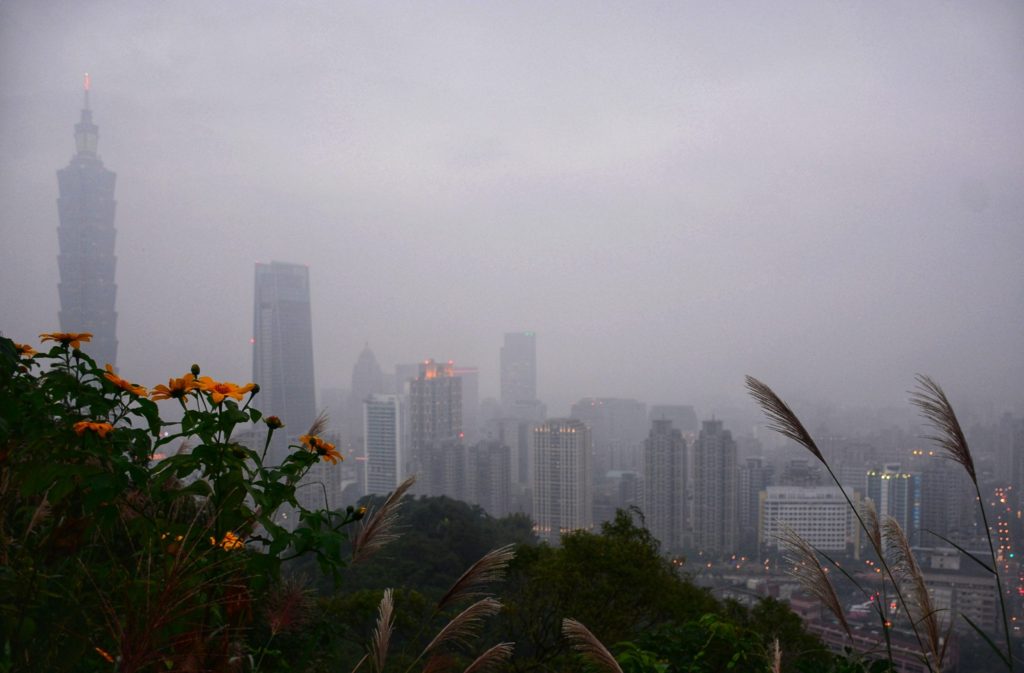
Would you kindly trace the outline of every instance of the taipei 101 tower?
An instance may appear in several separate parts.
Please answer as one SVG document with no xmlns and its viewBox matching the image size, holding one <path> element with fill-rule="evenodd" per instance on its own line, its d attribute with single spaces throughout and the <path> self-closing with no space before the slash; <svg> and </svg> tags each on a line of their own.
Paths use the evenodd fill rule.
<svg viewBox="0 0 1024 673">
<path fill-rule="evenodd" d="M 93 334 L 92 342 L 83 344 L 83 348 L 101 368 L 107 363 L 116 364 L 117 349 L 115 300 L 116 296 L 115 274 L 116 260 L 114 252 L 115 236 L 114 219 L 116 203 L 114 197 L 116 174 L 105 168 L 97 154 L 98 128 L 93 122 L 89 99 L 90 79 L 87 73 L 84 78 L 84 101 L 80 120 L 74 129 L 76 152 L 68 166 L 57 172 L 59 187 L 59 286 L 60 308 L 59 319 L 61 332 L 89 332 Z"/>
</svg>

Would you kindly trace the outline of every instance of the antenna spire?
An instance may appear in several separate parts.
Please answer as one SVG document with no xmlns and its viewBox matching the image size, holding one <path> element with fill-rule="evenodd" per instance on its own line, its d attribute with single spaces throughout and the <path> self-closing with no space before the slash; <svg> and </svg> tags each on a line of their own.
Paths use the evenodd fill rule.
<svg viewBox="0 0 1024 673">
<path fill-rule="evenodd" d="M 90 109 L 89 93 L 91 86 L 91 78 L 88 72 L 85 72 L 83 78 L 84 104 L 84 109 Z"/>
</svg>

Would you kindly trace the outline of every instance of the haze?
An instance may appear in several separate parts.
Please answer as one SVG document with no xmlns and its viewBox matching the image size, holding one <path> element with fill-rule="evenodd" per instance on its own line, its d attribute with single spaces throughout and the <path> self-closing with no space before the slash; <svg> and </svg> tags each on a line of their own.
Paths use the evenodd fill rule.
<svg viewBox="0 0 1024 673">
<path fill-rule="evenodd" d="M 703 415 L 744 398 L 743 375 L 751 372 L 788 395 L 867 407 L 901 403 L 916 371 L 931 373 L 959 401 L 995 411 L 1021 410 L 1024 393 L 1024 7 L 1017 3 L 772 3 L 723 6 L 719 3 L 94 3 L 22 2 L 0 4 L 0 331 L 22 342 L 58 327 L 56 171 L 71 157 L 84 71 L 90 72 L 100 157 L 116 174 L 119 368 L 129 378 L 151 386 L 197 362 L 220 379 L 251 379 L 253 262 L 277 260 L 310 265 L 317 387 L 347 387 L 357 354 L 368 342 L 384 367 L 433 357 L 481 367 L 481 396 L 496 396 L 502 332 L 529 329 L 538 333 L 539 394 L 554 416 L 583 396 L 635 397 L 650 403 L 696 404 Z"/>
</svg>

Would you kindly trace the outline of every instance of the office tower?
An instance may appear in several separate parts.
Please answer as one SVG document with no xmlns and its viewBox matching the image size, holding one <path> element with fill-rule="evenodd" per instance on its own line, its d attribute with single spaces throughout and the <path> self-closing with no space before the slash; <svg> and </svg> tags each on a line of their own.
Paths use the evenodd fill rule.
<svg viewBox="0 0 1024 673">
<path fill-rule="evenodd" d="M 536 376 L 536 335 L 532 332 L 514 332 L 504 334 L 504 344 L 500 351 L 500 369 L 501 403 L 506 410 L 506 414 L 518 403 L 535 401 L 537 397 Z"/>
<path fill-rule="evenodd" d="M 562 534 L 576 530 L 590 530 L 593 525 L 592 505 L 591 442 L 590 430 L 585 424 L 575 419 L 550 419 L 535 426 L 533 432 L 534 479 L 533 502 L 534 529 L 539 538 L 552 544 L 558 544 Z"/>
<path fill-rule="evenodd" d="M 385 392 L 383 373 L 368 343 L 360 353 L 352 370 L 351 383 L 344 421 L 345 438 L 354 445 L 358 446 L 363 435 L 364 403 L 369 396 Z"/>
<path fill-rule="evenodd" d="M 697 549 L 713 554 L 730 554 L 736 551 L 738 544 L 737 482 L 736 447 L 730 432 L 723 429 L 722 421 L 712 420 L 702 422 L 702 428 L 694 447 L 694 542 Z"/>
<path fill-rule="evenodd" d="M 761 493 L 765 491 L 767 487 L 773 485 L 774 467 L 759 457 L 752 457 L 747 459 L 740 469 L 738 490 L 739 494 L 739 517 L 740 543 L 743 550 L 750 553 L 756 552 L 758 545 L 758 530 L 760 517 L 761 499 Z"/>
<path fill-rule="evenodd" d="M 604 398 L 583 398 L 571 407 L 570 417 L 584 422 L 591 430 L 592 435 L 595 473 L 602 476 L 610 470 L 642 470 L 641 445 L 648 432 L 649 423 L 645 404 L 634 399 Z"/>
<path fill-rule="evenodd" d="M 480 410 L 479 387 L 479 371 L 477 367 L 464 367 L 454 367 L 453 374 L 462 380 L 461 388 L 462 404 L 462 423 L 463 441 L 468 446 L 476 443 L 480 437 Z"/>
<path fill-rule="evenodd" d="M 495 441 L 510 448 L 510 476 L 512 492 L 511 511 L 530 513 L 532 509 L 532 450 L 531 443 L 534 423 L 512 418 L 497 418 L 485 422 L 482 436 L 487 440 Z"/>
<path fill-rule="evenodd" d="M 881 468 L 867 470 L 866 495 L 874 502 L 880 521 L 887 517 L 893 517 L 900 525 L 912 544 L 920 544 L 917 534 L 920 529 L 921 505 L 921 474 L 903 470 L 900 463 L 886 463 Z"/>
<path fill-rule="evenodd" d="M 83 348 L 101 368 L 106 364 L 116 364 L 117 348 L 116 328 L 115 235 L 114 219 L 116 204 L 114 197 L 116 174 L 105 168 L 97 153 L 98 128 L 93 122 L 89 99 L 89 75 L 84 80 L 84 102 L 80 120 L 74 130 L 76 151 L 68 166 L 57 172 L 59 187 L 58 211 L 60 224 L 58 228 L 59 248 L 58 262 L 60 279 L 58 288 L 60 300 L 59 323 L 62 332 L 92 332 L 92 342 L 83 344 Z"/>
<path fill-rule="evenodd" d="M 693 407 L 688 405 L 652 405 L 650 408 L 649 417 L 650 421 L 659 420 L 670 420 L 675 428 L 684 434 L 689 433 L 695 433 L 699 431 L 700 425 L 697 416 Z"/>
<path fill-rule="evenodd" d="M 661 543 L 663 551 L 673 551 L 683 548 L 687 521 L 687 444 L 680 431 L 673 427 L 672 421 L 655 419 L 644 446 L 643 512 L 646 526 Z"/>
<path fill-rule="evenodd" d="M 787 530 L 792 530 L 817 549 L 828 552 L 845 553 L 847 549 L 847 542 L 860 530 L 859 525 L 851 526 L 852 513 L 839 488 L 832 486 L 768 486 L 760 495 L 761 510 L 757 527 L 760 546 L 764 549 L 776 550 L 780 549 L 780 539 Z"/>
<path fill-rule="evenodd" d="M 468 502 L 478 505 L 493 517 L 503 517 L 511 512 L 511 454 L 510 447 L 500 442 L 483 440 L 466 448 L 466 498 Z"/>
<path fill-rule="evenodd" d="M 364 401 L 364 418 L 363 435 L 365 443 L 365 481 L 367 493 L 381 495 L 389 493 L 404 480 L 406 468 L 401 418 L 401 407 L 400 398 L 396 395 L 371 394 Z"/>
<path fill-rule="evenodd" d="M 253 342 L 253 381 L 261 386 L 261 392 L 257 404 L 265 414 L 279 416 L 285 424 L 285 431 L 276 433 L 271 448 L 271 464 L 278 464 L 286 456 L 288 442 L 307 432 L 316 416 L 309 277 L 308 269 L 305 265 L 272 262 L 255 264 L 255 289 Z"/>
<path fill-rule="evenodd" d="M 420 480 L 416 487 L 419 492 L 429 495 L 446 495 L 456 498 L 463 498 L 464 478 L 464 452 L 462 448 L 462 380 L 454 374 L 453 362 L 439 363 L 429 359 L 419 365 L 418 376 L 409 383 L 412 462 Z"/>
</svg>

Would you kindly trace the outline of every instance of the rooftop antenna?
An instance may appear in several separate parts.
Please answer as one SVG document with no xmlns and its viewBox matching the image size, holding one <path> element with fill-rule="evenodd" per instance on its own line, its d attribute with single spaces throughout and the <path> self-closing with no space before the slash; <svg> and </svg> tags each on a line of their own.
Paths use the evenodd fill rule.
<svg viewBox="0 0 1024 673">
<path fill-rule="evenodd" d="M 88 72 L 85 72 L 83 78 L 84 104 L 84 109 L 90 109 L 89 93 L 91 86 L 91 78 Z"/>
</svg>

